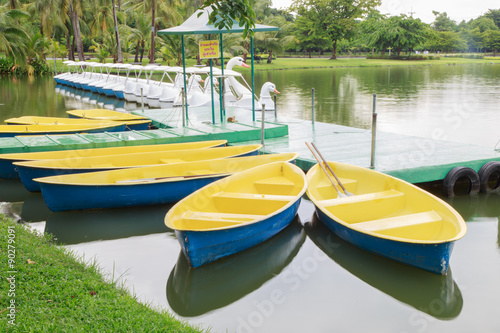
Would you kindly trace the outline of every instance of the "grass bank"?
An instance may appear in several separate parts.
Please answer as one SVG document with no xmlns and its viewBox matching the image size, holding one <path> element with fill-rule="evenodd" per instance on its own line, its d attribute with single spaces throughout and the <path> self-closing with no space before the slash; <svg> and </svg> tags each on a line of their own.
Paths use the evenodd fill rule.
<svg viewBox="0 0 500 333">
<path fill-rule="evenodd" d="M 438 60 L 397 60 L 375 59 L 353 58 L 341 58 L 334 60 L 330 60 L 326 58 L 310 58 L 278 58 L 274 60 L 268 65 L 264 60 L 254 66 L 256 70 L 272 70 L 295 69 L 323 68 L 350 67 L 377 67 L 400 66 L 418 66 L 441 65 L 475 64 L 500 63 L 500 56 L 497 60 L 483 59 L 450 58 L 442 57 Z"/>
<path fill-rule="evenodd" d="M 33 234 L 26 227 L 0 215 L 0 276 L 0 296 L 0 332 L 201 332 L 201 330 L 181 322 L 168 313 L 140 303 L 127 291 L 114 283 L 106 282 L 95 263 L 83 263 L 77 259 L 65 248 L 52 244 L 50 236 Z"/>
<path fill-rule="evenodd" d="M 268 70 L 304 69 L 317 68 L 356 67 L 377 67 L 400 66 L 418 66 L 441 65 L 483 64 L 500 64 L 500 57 L 491 57 L 484 59 L 476 59 L 456 58 L 441 56 L 440 60 L 403 60 L 381 59 L 349 58 L 341 58 L 334 60 L 330 60 L 327 58 L 278 58 L 273 60 L 271 64 L 267 64 L 266 60 L 262 60 L 258 63 L 255 62 L 255 71 Z M 61 60 L 57 60 L 57 73 L 63 72 L 63 65 Z M 196 64 L 195 59 L 187 59 L 186 66 L 192 66 Z M 146 66 L 150 61 L 145 58 L 142 63 Z M 50 59 L 48 62 L 52 69 L 55 64 Z M 239 71 L 250 71 L 250 69 L 238 68 Z M 250 59 L 246 62 L 250 65 Z M 65 72 L 68 69 L 64 68 Z"/>
</svg>

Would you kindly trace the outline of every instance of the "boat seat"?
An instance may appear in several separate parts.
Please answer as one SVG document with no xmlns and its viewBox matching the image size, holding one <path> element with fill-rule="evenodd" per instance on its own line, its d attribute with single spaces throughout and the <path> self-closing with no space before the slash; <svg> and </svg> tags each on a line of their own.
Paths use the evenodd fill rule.
<svg viewBox="0 0 500 333">
<path fill-rule="evenodd" d="M 292 200 L 296 198 L 296 196 L 283 195 L 263 194 L 248 193 L 234 192 L 221 192 L 214 194 L 213 197 L 224 198 L 251 199 L 261 200 L 264 199 L 269 200 L 288 201 Z"/>
<path fill-rule="evenodd" d="M 257 214 L 268 215 L 281 209 L 292 201 L 297 200 L 296 196 L 268 194 L 248 193 L 219 192 L 213 195 L 213 201 L 216 208 L 221 211 L 225 211 L 242 214 Z"/>
<path fill-rule="evenodd" d="M 160 159 L 160 163 L 169 164 L 181 163 L 186 162 L 185 160 L 172 158 L 173 159 Z"/>
<path fill-rule="evenodd" d="M 253 221 L 257 219 L 265 218 L 265 215 L 243 214 L 222 213 L 218 212 L 199 212 L 187 211 L 182 217 L 182 224 L 187 228 L 192 229 L 190 230 L 215 228 L 226 227 L 232 225 L 237 225 Z"/>
<path fill-rule="evenodd" d="M 386 199 L 400 197 L 404 195 L 404 193 L 392 189 L 380 192 L 376 192 L 351 196 L 344 197 L 324 200 L 320 200 L 318 203 L 325 207 L 328 207 L 341 205 L 357 203 L 370 201 L 382 199 Z"/>
<path fill-rule="evenodd" d="M 320 196 L 325 197 L 333 197 L 336 193 L 335 189 L 334 188 L 329 180 L 325 178 L 320 181 L 315 187 Z M 357 180 L 353 179 L 344 178 L 340 177 L 339 179 L 346 189 L 351 192 L 355 192 L 357 188 L 358 182 Z M 340 186 L 332 176 L 332 178 L 339 189 L 340 189 Z"/>
<path fill-rule="evenodd" d="M 255 187 L 259 193 L 271 194 L 275 194 L 290 193 L 296 185 L 293 182 L 286 178 L 281 176 L 259 180 L 254 182 Z"/>
<path fill-rule="evenodd" d="M 117 168 L 119 167 L 111 163 L 103 163 L 101 164 L 95 164 L 91 165 L 91 168 Z M 90 169 L 89 171 L 91 171 Z"/>
<path fill-rule="evenodd" d="M 216 172 L 212 170 L 204 169 L 206 170 L 200 169 L 198 170 L 190 170 L 185 173 L 185 176 L 193 176 L 206 175 L 215 174 Z"/>
<path fill-rule="evenodd" d="M 434 223 L 443 221 L 442 220 L 441 216 L 434 211 L 428 211 L 424 212 L 399 216 L 363 222 L 352 224 L 353 228 L 359 229 L 363 231 L 376 232 L 390 229 Z"/>
</svg>

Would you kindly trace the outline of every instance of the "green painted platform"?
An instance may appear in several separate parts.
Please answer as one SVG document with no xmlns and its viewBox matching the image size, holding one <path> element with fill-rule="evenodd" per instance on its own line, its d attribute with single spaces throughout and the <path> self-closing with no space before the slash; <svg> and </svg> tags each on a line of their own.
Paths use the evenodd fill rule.
<svg viewBox="0 0 500 333">
<path fill-rule="evenodd" d="M 108 147 L 141 145 L 175 143 L 195 141 L 216 140 L 224 139 L 231 143 L 253 140 L 261 140 L 261 121 L 241 123 L 226 123 L 213 125 L 208 123 L 190 123 L 185 127 L 154 121 L 155 125 L 160 128 L 155 130 L 86 134 L 58 135 L 30 136 L 21 136 L 10 138 L 0 138 L 0 153 L 34 152 L 41 151 L 97 148 Z M 265 138 L 288 136 L 288 126 L 271 122 L 265 122 Z M 151 119 L 163 117 L 166 112 L 161 110 L 151 110 Z"/>
<path fill-rule="evenodd" d="M 376 138 L 375 170 L 397 177 L 412 183 L 421 183 L 442 180 L 451 169 L 456 166 L 466 166 L 478 171 L 483 164 L 493 160 L 500 161 L 500 152 L 491 147 L 487 147 L 444 141 L 377 131 Z M 372 131 L 338 125 L 315 122 L 314 126 L 310 121 L 305 121 L 283 117 L 279 117 L 279 122 L 288 125 L 291 136 L 265 140 L 265 145 L 262 151 L 269 153 L 296 152 L 300 154 L 297 164 L 305 171 L 317 162 L 305 145 L 306 141 L 315 143 L 327 160 L 341 162 L 370 168 Z M 256 141 L 240 142 L 243 144 L 261 142 Z"/>
</svg>

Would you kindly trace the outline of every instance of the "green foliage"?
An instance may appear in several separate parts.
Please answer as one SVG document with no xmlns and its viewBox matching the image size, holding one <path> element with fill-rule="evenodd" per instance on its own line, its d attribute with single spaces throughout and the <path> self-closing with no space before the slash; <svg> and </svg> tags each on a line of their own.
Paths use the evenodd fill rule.
<svg viewBox="0 0 500 333">
<path fill-rule="evenodd" d="M 428 38 L 429 34 L 428 26 L 419 19 L 414 19 L 403 14 L 399 16 L 393 16 L 385 20 L 379 20 L 374 27 L 374 31 L 370 36 L 370 40 L 369 45 L 383 51 L 390 48 L 394 49 L 398 55 L 399 55 L 402 50 L 406 49 L 411 52 L 416 46 L 423 42 Z"/>
<path fill-rule="evenodd" d="M 401 60 L 410 60 L 414 61 L 429 60 L 438 60 L 441 58 L 437 56 L 418 55 L 404 56 L 400 56 L 393 54 L 389 55 L 385 54 L 384 55 L 380 54 L 368 54 L 365 59 L 380 59 Z"/>
<path fill-rule="evenodd" d="M 489 30 L 485 32 L 484 37 L 486 47 L 487 47 L 496 54 L 500 49 L 500 30 Z"/>
<path fill-rule="evenodd" d="M 26 56 L 26 45 L 28 42 L 30 37 L 25 28 L 19 23 L 31 16 L 28 13 L 24 11 L 16 9 L 8 10 L 6 6 L 0 6 L 0 52 L 4 53 L 13 60 L 15 64 L 19 64 L 21 66 L 25 66 Z"/>
<path fill-rule="evenodd" d="M 446 12 L 441 13 L 436 11 L 432 11 L 435 16 L 435 20 L 432 24 L 432 28 L 437 31 L 456 31 L 458 30 L 458 26 L 455 21 L 452 20 L 448 17 Z"/>
<path fill-rule="evenodd" d="M 90 48 L 90 49 L 95 51 L 94 55 L 98 60 L 99 62 L 104 63 L 105 63 L 106 58 L 110 55 L 110 53 L 105 47 L 100 45 L 95 42 L 93 42 L 93 44 Z"/>
<path fill-rule="evenodd" d="M 453 54 L 449 55 L 445 55 L 445 57 L 450 58 L 455 58 L 472 59 L 484 59 L 484 57 L 483 55 L 475 54 Z"/>
<path fill-rule="evenodd" d="M 51 72 L 50 68 L 44 60 L 31 59 L 29 65 L 23 67 L 15 64 L 14 59 L 10 58 L 0 58 L 0 76 L 9 76 L 11 75 L 16 77 L 29 75 L 36 76 L 47 74 Z"/>
<path fill-rule="evenodd" d="M 338 40 L 344 39 L 349 40 L 354 36 L 357 26 L 356 19 L 361 17 L 377 6 L 382 3 L 378 0 L 359 0 L 355 1 L 351 0 L 293 0 L 292 10 L 296 11 L 299 17 L 302 17 L 311 23 L 310 36 L 313 32 L 320 38 L 327 35 L 330 40 L 332 47 L 332 54 L 331 59 L 336 59 L 336 45 Z"/>
<path fill-rule="evenodd" d="M 484 16 L 493 20 L 496 26 L 500 29 L 500 9 L 492 10 L 494 9 L 489 9 L 489 10 Z"/>
<path fill-rule="evenodd" d="M 0 75 L 10 75 L 11 73 L 12 68 L 14 65 L 12 58 L 0 58 Z"/>
<path fill-rule="evenodd" d="M 230 30 L 234 23 L 234 21 L 237 21 L 240 27 L 244 27 L 243 38 L 244 38 L 249 34 L 253 36 L 253 29 L 255 26 L 255 22 L 256 16 L 248 0 L 226 0 L 222 1 L 218 0 L 205 0 L 203 3 L 201 8 L 211 7 L 212 11 L 209 15 L 209 23 L 213 25 L 220 30 L 225 29 Z"/>
</svg>

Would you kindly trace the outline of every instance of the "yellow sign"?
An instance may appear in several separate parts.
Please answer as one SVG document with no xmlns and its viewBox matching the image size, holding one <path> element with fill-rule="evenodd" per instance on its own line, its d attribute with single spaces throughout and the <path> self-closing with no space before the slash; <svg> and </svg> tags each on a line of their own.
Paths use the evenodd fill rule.
<svg viewBox="0 0 500 333">
<path fill-rule="evenodd" d="M 218 41 L 212 40 L 208 40 L 210 41 L 200 41 L 199 44 L 199 51 L 200 59 L 202 59 L 217 58 L 219 54 L 219 46 Z"/>
</svg>

